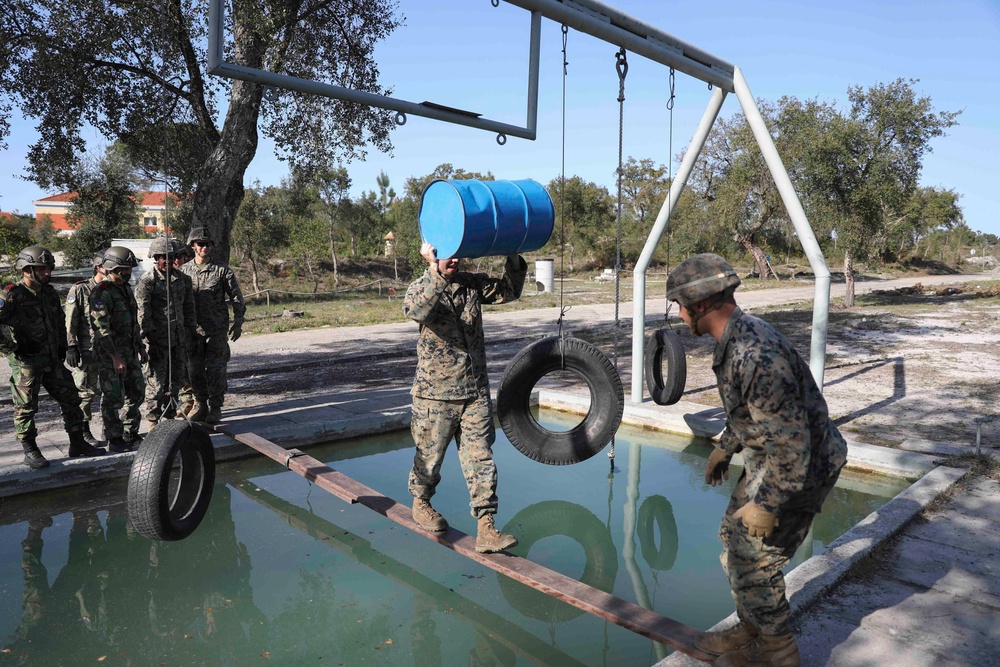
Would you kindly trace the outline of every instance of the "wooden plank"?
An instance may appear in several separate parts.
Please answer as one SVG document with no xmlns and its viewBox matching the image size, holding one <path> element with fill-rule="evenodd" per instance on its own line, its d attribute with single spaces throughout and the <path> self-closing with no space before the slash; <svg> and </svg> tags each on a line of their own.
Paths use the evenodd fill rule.
<svg viewBox="0 0 1000 667">
<path fill-rule="evenodd" d="M 253 433 L 234 433 L 216 425 L 213 430 L 226 434 L 258 451 L 349 503 L 359 503 L 383 515 L 400 525 L 459 553 L 487 567 L 571 605 L 703 661 L 712 662 L 715 657 L 696 649 L 695 643 L 702 633 L 695 629 L 510 553 L 482 554 L 475 550 L 475 537 L 450 527 L 444 532 L 434 533 L 423 530 L 412 519 L 410 507 L 397 502 L 337 471 L 297 449 L 287 450 Z"/>
</svg>

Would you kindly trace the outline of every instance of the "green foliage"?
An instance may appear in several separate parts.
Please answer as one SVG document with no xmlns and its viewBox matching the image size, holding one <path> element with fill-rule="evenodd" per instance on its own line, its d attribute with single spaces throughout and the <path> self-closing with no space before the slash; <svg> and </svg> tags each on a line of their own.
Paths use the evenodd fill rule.
<svg viewBox="0 0 1000 667">
<path fill-rule="evenodd" d="M 276 187 L 262 188 L 258 182 L 248 189 L 237 215 L 233 230 L 232 244 L 239 257 L 247 261 L 250 267 L 254 293 L 260 290 L 259 277 L 269 258 L 282 248 L 287 246 L 290 229 L 283 217 L 283 192 Z"/>
<path fill-rule="evenodd" d="M 5 215 L 0 218 L 0 265 L 9 268 L 1 277 L 5 284 L 13 282 L 21 278 L 15 272 L 13 268 L 14 261 L 18 253 L 24 248 L 36 244 L 30 233 L 33 221 L 30 216 L 20 215 Z"/>
<path fill-rule="evenodd" d="M 562 252 L 570 271 L 575 271 L 579 265 L 601 268 L 614 266 L 616 253 L 616 231 L 615 200 L 605 187 L 591 182 L 586 182 L 578 176 L 565 179 L 565 188 L 560 178 L 552 179 L 547 188 L 555 206 L 555 229 L 550 241 L 540 251 L 557 257 Z"/>
</svg>

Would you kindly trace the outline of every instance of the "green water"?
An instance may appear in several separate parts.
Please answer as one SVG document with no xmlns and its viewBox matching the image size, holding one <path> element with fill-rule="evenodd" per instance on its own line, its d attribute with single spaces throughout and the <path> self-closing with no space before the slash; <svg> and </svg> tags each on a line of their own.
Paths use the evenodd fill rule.
<svg viewBox="0 0 1000 667">
<path fill-rule="evenodd" d="M 668 653 L 664 647 L 537 593 L 403 528 L 364 507 L 348 505 L 268 460 L 253 460 L 222 465 L 209 515 L 193 536 L 179 543 L 154 543 L 129 531 L 124 508 L 124 482 L 4 500 L 0 527 L 0 665 L 480 665 L 650 665 Z M 500 476 L 498 526 L 521 537 L 520 555 L 703 630 L 732 612 L 732 602 L 718 559 L 717 525 L 737 475 L 725 487 L 709 488 L 701 481 L 707 448 L 684 439 L 648 431 L 622 429 L 617 440 L 614 474 L 604 453 L 584 463 L 562 467 L 543 466 L 516 453 L 499 430 L 495 453 Z M 310 450 L 310 454 L 388 496 L 407 503 L 406 478 L 412 457 L 410 436 L 403 434 L 366 438 Z M 811 556 L 907 486 L 905 481 L 845 474 L 795 561 Z M 455 452 L 448 452 L 435 505 L 456 528 L 473 534 L 475 527 Z"/>
</svg>

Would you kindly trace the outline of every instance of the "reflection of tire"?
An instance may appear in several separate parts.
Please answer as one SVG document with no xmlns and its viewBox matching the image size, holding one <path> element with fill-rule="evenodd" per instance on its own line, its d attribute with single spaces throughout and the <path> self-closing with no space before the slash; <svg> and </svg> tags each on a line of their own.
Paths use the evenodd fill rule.
<svg viewBox="0 0 1000 667">
<path fill-rule="evenodd" d="M 599 452 L 608 444 L 620 425 L 624 406 L 624 392 L 617 370 L 599 349 L 580 339 L 554 336 L 540 340 L 524 348 L 511 360 L 503 373 L 497 395 L 497 410 L 501 426 L 511 443 L 526 456 L 542 463 L 553 465 L 565 465 L 584 461 Z M 536 383 L 545 375 L 558 370 L 571 371 L 585 381 L 590 391 L 591 406 L 583 421 L 567 431 L 553 432 L 539 425 L 530 412 L 530 395 Z"/>
<path fill-rule="evenodd" d="M 677 527 L 671 504 L 663 495 L 653 495 L 646 498 L 641 505 L 638 514 L 638 530 L 641 552 L 644 559 L 652 569 L 662 571 L 670 570 L 675 564 L 679 546 Z M 660 546 L 657 550 L 654 525 L 659 528 Z"/>
<path fill-rule="evenodd" d="M 196 529 L 206 514 L 211 499 L 215 476 L 214 450 L 208 433 L 199 425 L 182 420 L 162 421 L 146 436 L 133 462 L 128 484 L 127 501 L 129 519 L 133 527 L 141 534 L 151 539 L 171 541 L 184 539 Z M 179 476 L 175 483 L 171 483 L 172 468 L 177 457 L 180 461 Z"/>
<path fill-rule="evenodd" d="M 659 405 L 672 405 L 678 402 L 683 394 L 686 381 L 686 358 L 683 344 L 679 336 L 671 329 L 662 328 L 653 333 L 647 342 L 644 364 L 644 372 L 647 389 L 652 399 Z M 664 361 L 668 369 L 665 378 L 662 369 Z"/>
<path fill-rule="evenodd" d="M 514 534 L 520 543 L 509 551 L 526 558 L 535 543 L 547 537 L 558 535 L 569 537 L 581 545 L 586 557 L 586 563 L 580 581 L 605 592 L 612 592 L 618 569 L 618 552 L 608 529 L 592 512 L 582 506 L 564 501 L 553 500 L 540 502 L 521 510 L 504 526 L 503 531 Z M 547 622 L 567 621 L 580 616 L 583 611 L 505 576 L 498 576 L 499 587 L 509 604 L 524 615 Z"/>
</svg>

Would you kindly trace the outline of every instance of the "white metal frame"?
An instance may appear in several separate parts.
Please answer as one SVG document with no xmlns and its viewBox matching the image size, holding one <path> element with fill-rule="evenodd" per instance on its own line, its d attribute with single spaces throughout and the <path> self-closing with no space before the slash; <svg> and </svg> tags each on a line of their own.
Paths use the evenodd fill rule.
<svg viewBox="0 0 1000 667">
<path fill-rule="evenodd" d="M 789 177 L 740 68 L 596 0 L 504 0 L 531 12 L 527 113 L 524 127 L 482 118 L 476 114 L 388 97 L 223 62 L 224 0 L 210 0 L 208 70 L 210 74 L 370 105 L 396 111 L 398 124 L 404 123 L 406 113 L 499 133 L 497 142 L 504 143 L 507 135 L 534 140 L 536 132 L 541 17 L 546 18 L 575 29 L 711 84 L 715 89 L 646 241 L 634 271 L 631 398 L 634 403 L 642 403 L 645 342 L 646 272 L 657 245 L 666 229 L 673 210 L 728 93 L 735 93 L 760 148 L 813 271 L 815 278 L 810 370 L 819 387 L 823 387 L 830 292 L 830 271 Z"/>
</svg>

